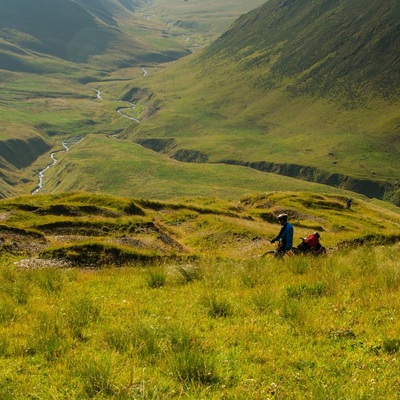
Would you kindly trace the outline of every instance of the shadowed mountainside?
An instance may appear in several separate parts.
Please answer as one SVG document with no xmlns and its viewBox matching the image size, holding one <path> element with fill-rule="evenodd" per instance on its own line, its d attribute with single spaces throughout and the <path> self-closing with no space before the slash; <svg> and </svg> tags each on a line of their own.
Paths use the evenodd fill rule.
<svg viewBox="0 0 400 400">
<path fill-rule="evenodd" d="M 91 14 L 76 2 L 68 0 L 38 0 L 34 2 L 23 0 L 3 0 L 0 6 L 0 18 L 1 36 L 6 40 L 24 49 L 54 55 L 72 61 L 86 61 L 90 55 L 103 52 L 115 34 L 110 28 L 101 23 Z"/>
<path fill-rule="evenodd" d="M 399 55 L 398 50 L 400 46 L 400 4 L 395 0 L 390 0 L 383 2 L 373 2 L 366 0 L 359 0 L 350 2 L 343 0 L 298 0 L 294 1 L 270 0 L 262 6 L 238 19 L 235 24 L 204 52 L 203 57 L 230 57 L 244 68 L 254 69 L 259 67 L 261 72 L 255 84 L 267 89 L 283 86 L 294 94 L 311 93 L 326 96 L 345 96 L 351 99 L 355 96 L 378 94 L 384 97 L 398 96 L 400 80 Z"/>
<path fill-rule="evenodd" d="M 140 1 L 96 0 L 36 0 L 34 3 L 28 0 L 4 0 L 0 5 L 0 64 L 2 68 L 14 71 L 34 72 L 39 73 L 44 71 L 21 56 L 40 57 L 47 55 L 59 57 L 65 60 L 80 63 L 87 62 L 96 63 L 96 56 L 104 56 L 106 52 L 108 57 L 102 57 L 101 67 L 109 66 L 113 64 L 126 65 L 141 58 L 145 59 L 151 57 L 160 62 L 181 57 L 186 53 L 183 48 L 163 53 L 149 42 L 145 43 L 140 37 L 140 29 L 147 29 L 140 25 L 135 33 L 130 33 L 121 26 L 128 24 L 134 25 L 137 18 L 134 11 Z"/>
</svg>

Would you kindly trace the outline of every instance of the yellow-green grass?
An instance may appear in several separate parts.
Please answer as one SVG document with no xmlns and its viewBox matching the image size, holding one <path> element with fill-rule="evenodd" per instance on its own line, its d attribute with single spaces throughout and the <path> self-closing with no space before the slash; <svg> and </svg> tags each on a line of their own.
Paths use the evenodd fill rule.
<svg viewBox="0 0 400 400">
<path fill-rule="evenodd" d="M 24 139 L 24 130 L 16 130 L 14 125 L 26 126 L 26 132 L 34 130 L 41 133 L 45 140 L 51 140 L 52 135 L 64 138 L 82 135 L 94 132 L 113 133 L 129 126 L 128 121 L 117 114 L 118 107 L 128 105 L 124 102 L 115 103 L 113 98 L 101 100 L 97 99 L 94 87 L 76 84 L 70 81 L 40 79 L 35 82 L 29 79 L 21 79 L 10 92 L 10 98 L 0 103 L 0 118 L 3 124 L 1 134 L 3 140 L 16 138 L 17 139 Z M 48 91 L 44 92 L 40 85 L 46 85 L 50 85 Z M 28 86 L 24 87 L 26 82 Z"/>
<path fill-rule="evenodd" d="M 279 262 L 270 258 L 232 262 L 225 260 L 206 259 L 192 264 L 170 264 L 109 268 L 99 271 L 68 269 L 21 270 L 15 268 L 10 260 L 2 257 L 0 276 L 1 289 L 0 352 L 0 394 L 3 399 L 33 397 L 75 399 L 80 398 L 124 399 L 128 398 L 247 399 L 265 398 L 320 399 L 398 398 L 398 354 L 400 350 L 398 245 L 386 247 L 353 249 L 324 259 L 294 258 Z"/>
<path fill-rule="evenodd" d="M 108 246 L 113 246 L 131 257 L 133 251 L 162 256 L 197 257 L 206 255 L 236 259 L 260 257 L 267 250 L 273 250 L 276 246 L 268 242 L 270 238 L 275 237 L 280 227 L 276 219 L 278 214 L 287 213 L 295 229 L 294 245 L 299 244 L 302 238 L 314 231 L 320 232 L 323 244 L 333 253 L 345 246 L 392 243 L 399 239 L 400 219 L 399 209 L 384 203 L 379 204 L 356 197 L 351 209 L 346 208 L 347 197 L 342 194 L 326 193 L 283 192 L 273 191 L 244 196 L 232 200 L 207 196 L 184 197 L 161 201 L 139 196 L 124 198 L 104 194 L 76 193 L 60 193 L 49 196 L 40 194 L 1 200 L 0 205 L 0 215 L 2 223 L 2 234 L 6 244 L 2 249 L 3 253 L 33 255 L 54 245 L 63 246 L 82 244 L 81 251 L 78 247 L 73 252 L 84 252 L 85 244 L 97 244 L 106 251 L 111 251 Z M 33 252 L 23 247 L 28 247 L 37 242 Z M 13 233 L 14 228 L 23 232 Z"/>
</svg>

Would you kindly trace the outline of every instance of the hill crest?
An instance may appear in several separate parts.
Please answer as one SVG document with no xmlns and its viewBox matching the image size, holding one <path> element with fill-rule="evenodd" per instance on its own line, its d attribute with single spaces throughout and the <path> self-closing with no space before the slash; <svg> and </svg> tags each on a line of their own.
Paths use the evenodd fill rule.
<svg viewBox="0 0 400 400">
<path fill-rule="evenodd" d="M 72 193 L 54 196 L 37 195 L 6 199 L 0 202 L 0 214 L 3 243 L 1 252 L 21 256 L 56 260 L 56 266 L 63 262 L 73 266 L 104 266 L 107 262 L 117 265 L 139 261 L 176 258 L 183 259 L 206 256 L 243 259 L 261 256 L 266 250 L 275 248 L 268 241 L 280 230 L 276 218 L 282 212 L 288 213 L 296 231 L 295 238 L 306 236 L 316 230 L 320 232 L 323 243 L 332 251 L 339 246 L 363 244 L 391 244 L 399 241 L 400 214 L 396 208 L 390 209 L 359 199 L 355 200 L 351 209 L 346 208 L 346 197 L 332 195 L 283 192 L 271 192 L 244 197 L 236 203 L 215 198 L 184 198 L 171 201 L 155 201 L 82 193 Z"/>
</svg>

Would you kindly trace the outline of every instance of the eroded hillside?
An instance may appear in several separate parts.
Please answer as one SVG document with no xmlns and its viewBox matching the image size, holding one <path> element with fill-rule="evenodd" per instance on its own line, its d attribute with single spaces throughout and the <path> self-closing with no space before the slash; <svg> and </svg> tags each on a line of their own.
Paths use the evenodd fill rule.
<svg viewBox="0 0 400 400">
<path fill-rule="evenodd" d="M 2 248 L 2 256 L 18 258 L 21 266 L 34 268 L 48 265 L 99 268 L 109 265 L 124 265 L 158 260 L 193 259 L 208 257 L 241 258 L 261 257 L 267 250 L 273 250 L 275 246 L 268 242 L 280 230 L 275 218 L 279 213 L 287 212 L 295 228 L 295 242 L 314 231 L 320 231 L 322 243 L 328 248 L 328 253 L 337 251 L 346 246 L 354 246 L 360 244 L 386 244 L 399 242 L 400 212 L 395 208 L 391 210 L 363 200 L 356 200 L 351 209 L 346 209 L 346 197 L 318 194 L 273 192 L 243 198 L 237 203 L 211 198 L 188 198 L 170 202 L 162 202 L 78 193 L 53 196 L 39 195 L 1 200 L 0 205 Z"/>
</svg>

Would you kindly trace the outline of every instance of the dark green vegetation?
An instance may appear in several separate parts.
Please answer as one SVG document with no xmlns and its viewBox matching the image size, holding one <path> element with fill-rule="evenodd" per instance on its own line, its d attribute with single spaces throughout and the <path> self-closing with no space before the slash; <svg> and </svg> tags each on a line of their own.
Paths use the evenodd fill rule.
<svg viewBox="0 0 400 400">
<path fill-rule="evenodd" d="M 141 2 L 133 0 L 126 2 L 115 0 L 81 0 L 77 1 L 65 0 L 39 0 L 34 3 L 26 0 L 4 0 L 0 6 L 1 48 L 0 59 L 2 68 L 7 70 L 39 73 L 56 71 L 58 61 L 53 56 L 69 61 L 81 63 L 88 62 L 94 67 L 108 71 L 112 68 L 128 66 L 153 59 L 158 62 L 173 59 L 173 53 L 171 49 L 163 54 L 160 47 L 152 45 L 148 39 L 143 40 L 144 30 L 148 28 L 135 14 L 135 10 Z M 175 58 L 181 57 L 185 52 L 183 47 L 176 46 Z M 48 63 L 47 67 L 39 62 L 44 60 Z M 160 29 L 154 26 L 155 31 Z"/>
<path fill-rule="evenodd" d="M 398 267 L 400 214 L 368 201 L 357 200 L 349 211 L 345 206 L 346 197 L 324 194 L 276 192 L 244 197 L 235 203 L 209 198 L 189 198 L 165 202 L 80 193 L 47 196 L 41 195 L 19 197 L 0 201 L 2 249 L 0 260 L 0 395 L 2 399 L 28 398 L 99 399 L 219 399 L 223 398 L 357 399 L 396 398 L 398 392 L 399 302 L 400 275 Z M 297 257 L 276 260 L 271 256 L 259 257 L 265 250 L 274 247 L 266 241 L 280 229 L 274 216 L 283 211 L 290 213 L 297 237 L 318 229 L 328 250 L 327 256 L 317 258 Z"/>
<path fill-rule="evenodd" d="M 347 2 L 343 1 L 308 1 L 304 0 L 288 1 L 272 0 L 250 13 L 241 17 L 236 23 L 204 52 L 204 59 L 215 56 L 232 58 L 244 69 L 261 69 L 259 79 L 253 84 L 268 90 L 284 86 L 285 90 L 295 94 L 316 94 L 324 97 L 341 99 L 343 106 L 351 107 L 375 95 L 388 99 L 398 100 L 400 81 L 400 71 L 398 67 L 399 22 L 400 6 L 396 1 L 387 1 L 383 3 L 364 1 Z"/>
</svg>

